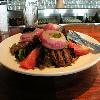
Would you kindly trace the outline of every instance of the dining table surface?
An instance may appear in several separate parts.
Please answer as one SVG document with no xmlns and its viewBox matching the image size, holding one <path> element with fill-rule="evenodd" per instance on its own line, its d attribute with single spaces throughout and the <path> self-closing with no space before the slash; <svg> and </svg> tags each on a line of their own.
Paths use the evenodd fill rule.
<svg viewBox="0 0 100 100">
<path fill-rule="evenodd" d="M 58 76 L 32 76 L 19 73 L 13 71 L 8 69 L 0 63 L 0 100 L 100 100 L 100 61 L 91 67 L 83 71 L 76 73 L 68 75 Z M 82 25 L 73 24 L 69 25 L 64 25 L 65 29 L 70 30 L 68 29 L 76 31 L 81 32 L 90 36 L 96 39 L 100 42 L 100 25 Z M 20 27 L 12 27 L 14 28 L 10 28 L 10 34 L 9 36 L 19 33 L 21 30 L 18 28 Z"/>
</svg>

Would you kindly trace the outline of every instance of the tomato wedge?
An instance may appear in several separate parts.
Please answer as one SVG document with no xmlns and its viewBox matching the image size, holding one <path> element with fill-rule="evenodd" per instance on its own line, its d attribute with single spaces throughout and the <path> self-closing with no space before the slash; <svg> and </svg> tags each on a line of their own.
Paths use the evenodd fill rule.
<svg viewBox="0 0 100 100">
<path fill-rule="evenodd" d="M 86 47 L 86 46 L 74 43 L 70 41 L 68 44 L 69 49 L 70 48 L 73 48 L 76 55 L 80 56 L 88 54 L 91 50 L 89 49 L 91 48 Z"/>
<path fill-rule="evenodd" d="M 36 65 L 37 59 L 40 52 L 40 48 L 36 48 L 32 51 L 31 52 L 24 60 L 23 60 L 19 62 L 20 66 L 21 67 L 25 69 L 34 69 L 34 68 Z"/>
</svg>

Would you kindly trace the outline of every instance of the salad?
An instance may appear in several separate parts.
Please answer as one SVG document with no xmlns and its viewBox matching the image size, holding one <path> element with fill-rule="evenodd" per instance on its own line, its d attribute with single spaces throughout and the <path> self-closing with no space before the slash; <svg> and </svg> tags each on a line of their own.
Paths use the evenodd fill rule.
<svg viewBox="0 0 100 100">
<path fill-rule="evenodd" d="M 89 53 L 90 51 L 90 49 L 71 40 L 66 37 L 67 33 L 63 30 L 61 30 L 60 26 L 56 24 L 49 23 L 40 28 L 36 27 L 34 28 L 30 31 L 25 31 L 26 29 L 24 30 L 22 35 L 20 36 L 20 40 L 17 44 L 13 44 L 10 48 L 10 51 L 13 56 L 15 56 L 16 60 L 20 65 L 21 68 L 28 69 L 36 69 L 34 68 L 44 69 L 45 67 L 49 67 L 54 66 L 56 68 L 60 67 L 71 66 L 72 63 L 76 63 L 75 62 L 79 57 Z"/>
</svg>

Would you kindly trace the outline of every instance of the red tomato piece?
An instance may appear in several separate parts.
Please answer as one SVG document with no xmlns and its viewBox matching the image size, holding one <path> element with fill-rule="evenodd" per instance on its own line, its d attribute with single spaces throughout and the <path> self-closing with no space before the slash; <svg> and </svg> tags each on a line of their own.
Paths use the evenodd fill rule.
<svg viewBox="0 0 100 100">
<path fill-rule="evenodd" d="M 21 67 L 27 69 L 34 69 L 34 68 L 36 65 L 38 56 L 40 52 L 40 48 L 36 48 L 32 51 L 31 52 L 24 60 L 23 60 L 19 62 Z"/>
<path fill-rule="evenodd" d="M 69 49 L 70 48 L 73 48 L 76 55 L 80 56 L 88 54 L 90 51 L 91 50 L 87 47 L 83 45 L 77 44 L 74 43 L 70 41 L 68 44 Z"/>
</svg>

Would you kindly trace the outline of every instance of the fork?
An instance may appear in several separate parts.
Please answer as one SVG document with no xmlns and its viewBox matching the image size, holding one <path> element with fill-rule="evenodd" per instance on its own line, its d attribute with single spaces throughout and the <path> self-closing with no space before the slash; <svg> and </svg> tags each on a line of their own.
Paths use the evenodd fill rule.
<svg viewBox="0 0 100 100">
<path fill-rule="evenodd" d="M 70 31 L 66 31 L 66 33 L 67 37 L 66 35 L 67 39 L 70 39 L 82 45 L 84 45 L 91 48 L 96 52 L 93 53 L 100 53 L 100 43 L 98 44 L 91 42 L 83 38 L 78 34 L 74 31 L 68 30 Z"/>
</svg>

